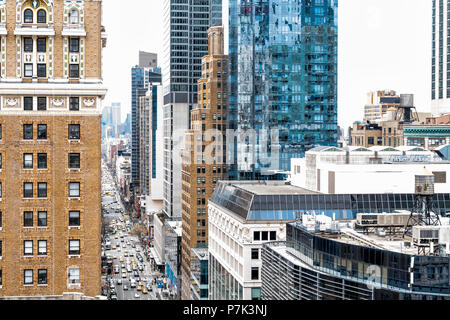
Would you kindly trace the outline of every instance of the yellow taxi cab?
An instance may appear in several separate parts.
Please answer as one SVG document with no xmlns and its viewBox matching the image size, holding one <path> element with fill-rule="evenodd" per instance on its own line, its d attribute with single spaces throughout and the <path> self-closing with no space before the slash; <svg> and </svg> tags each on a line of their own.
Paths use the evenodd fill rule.
<svg viewBox="0 0 450 320">
<path fill-rule="evenodd" d="M 116 246 L 112 246 L 112 250 L 116 250 Z"/>
<path fill-rule="evenodd" d="M 143 282 L 141 281 L 137 284 L 140 286 L 144 286 Z"/>
<path fill-rule="evenodd" d="M 140 286 L 137 286 L 137 291 L 141 291 L 142 290 L 142 286 L 138 285 Z"/>
<path fill-rule="evenodd" d="M 143 288 L 142 293 L 144 294 L 148 294 L 148 292 L 147 288 Z"/>
<path fill-rule="evenodd" d="M 128 254 L 128 250 L 126 250 L 123 252 Z"/>
<path fill-rule="evenodd" d="M 124 260 L 122 256 L 120 259 L 120 262 L 124 262 Z"/>
<path fill-rule="evenodd" d="M 116 234 L 114 238 L 117 239 L 118 239 L 118 236 Z"/>
</svg>

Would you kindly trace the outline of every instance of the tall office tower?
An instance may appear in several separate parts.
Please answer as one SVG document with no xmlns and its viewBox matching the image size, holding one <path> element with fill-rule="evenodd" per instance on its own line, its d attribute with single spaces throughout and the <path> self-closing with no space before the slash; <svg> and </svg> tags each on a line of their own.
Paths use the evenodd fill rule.
<svg viewBox="0 0 450 320">
<path fill-rule="evenodd" d="M 132 179 L 133 187 L 139 187 L 139 131 L 138 126 L 139 122 L 138 113 L 138 89 L 147 89 L 150 82 L 161 82 L 161 73 L 159 68 L 149 68 L 138 65 L 132 68 L 132 84 L 131 88 L 132 92 L 131 113 L 132 149 Z M 145 95 L 147 90 L 143 90 L 141 95 Z"/>
<path fill-rule="evenodd" d="M 102 23 L 102 1 L 84 1 L 45 0 L 24 1 L 8 0 L 0 1 L 2 57 L 0 85 L 0 124 L 1 128 L 0 149 L 2 169 L 0 173 L 1 198 L 0 207 L 0 296 L 36 296 L 59 295 L 65 292 L 80 292 L 90 296 L 101 295 L 101 104 L 106 92 L 102 79 L 102 48 L 107 44 Z"/>
<path fill-rule="evenodd" d="M 184 141 L 184 134 L 190 124 L 190 112 L 195 106 L 197 102 L 197 82 L 201 77 L 201 58 L 208 54 L 207 35 L 208 28 L 221 22 L 222 0 L 165 0 L 164 7 L 164 58 L 163 65 L 164 121 L 164 212 L 167 216 L 181 218 L 181 159 L 180 154 Z"/>
<path fill-rule="evenodd" d="M 162 131 L 162 122 L 159 114 L 162 112 L 162 87 L 161 83 L 150 83 L 148 89 L 138 89 L 145 90 L 145 95 L 139 96 L 139 149 L 140 155 L 139 159 L 140 173 L 139 189 L 141 195 L 152 195 L 156 199 L 162 200 L 162 178 L 160 183 L 156 183 L 157 176 L 162 175 L 162 161 L 159 159 L 157 150 L 162 152 L 162 145 L 161 147 L 162 136 L 160 137 L 161 141 L 157 139 L 157 130 Z"/>
<path fill-rule="evenodd" d="M 233 154 L 229 160 L 234 162 L 230 178 L 247 179 L 276 179 L 281 176 L 276 174 L 278 170 L 285 171 L 290 170 L 290 159 L 304 156 L 305 151 L 319 145 L 337 146 L 337 21 L 338 5 L 337 0 L 315 0 L 307 1 L 289 0 L 283 1 L 261 0 L 229 0 L 229 57 L 230 61 L 229 88 L 230 128 L 244 131 L 249 134 L 240 141 L 237 139 Z M 255 135 L 248 130 L 256 130 Z"/>
<path fill-rule="evenodd" d="M 381 91 L 369 92 L 367 95 L 367 103 L 364 107 L 364 120 L 367 121 L 373 122 L 382 120 L 384 115 L 386 115 L 388 110 L 393 110 L 393 108 L 397 110 L 400 105 L 400 96 L 395 91 L 391 90 L 383 90 Z"/>
<path fill-rule="evenodd" d="M 450 113 L 450 73 L 448 72 L 450 69 L 450 44 L 447 40 L 450 36 L 450 24 L 448 19 L 450 19 L 450 0 L 432 0 L 432 74 L 431 111 L 433 115 L 437 115 Z"/>
<path fill-rule="evenodd" d="M 111 108 L 111 122 L 114 129 L 114 133 L 116 138 L 119 136 L 118 133 L 118 126 L 120 125 L 121 121 L 121 104 L 116 102 L 117 103 L 112 103 Z"/>
<path fill-rule="evenodd" d="M 207 203 L 213 192 L 218 180 L 222 180 L 227 178 L 225 138 L 227 122 L 226 109 L 222 109 L 222 102 L 223 92 L 228 92 L 227 77 L 221 76 L 228 71 L 228 57 L 224 54 L 223 29 L 220 25 L 209 29 L 208 35 L 209 41 L 209 52 L 202 60 L 202 77 L 198 82 L 198 106 L 191 111 L 191 130 L 186 131 L 185 149 L 182 153 L 182 250 L 182 299 L 199 299 L 208 297 L 207 284 L 197 284 L 198 292 L 191 292 L 191 249 L 206 247 L 208 237 L 207 233 L 208 227 Z M 193 281 L 201 282 L 194 277 Z"/>
<path fill-rule="evenodd" d="M 145 52 L 143 51 L 139 51 L 139 66 L 141 67 L 150 68 L 154 68 L 158 66 L 157 59 L 157 54 L 153 53 Z"/>
</svg>

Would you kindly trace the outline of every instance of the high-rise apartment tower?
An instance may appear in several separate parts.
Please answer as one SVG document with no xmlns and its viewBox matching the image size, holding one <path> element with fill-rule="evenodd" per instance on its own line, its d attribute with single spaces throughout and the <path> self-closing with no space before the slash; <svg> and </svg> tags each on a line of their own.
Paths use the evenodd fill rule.
<svg viewBox="0 0 450 320">
<path fill-rule="evenodd" d="M 0 296 L 37 296 L 60 295 L 66 292 L 81 292 L 88 296 L 101 295 L 101 104 L 106 92 L 102 82 L 102 48 L 106 43 L 102 19 L 102 1 L 87 0 L 81 1 L 57 0 L 2 0 L 0 4 L 1 63 L 0 96 L 0 157 L 1 161 L 0 186 Z"/>
</svg>

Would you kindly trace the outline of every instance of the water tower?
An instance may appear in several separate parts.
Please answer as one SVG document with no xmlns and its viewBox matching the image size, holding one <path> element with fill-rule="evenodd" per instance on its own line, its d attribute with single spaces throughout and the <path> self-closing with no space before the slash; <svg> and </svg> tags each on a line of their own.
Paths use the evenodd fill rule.
<svg viewBox="0 0 450 320">
<path fill-rule="evenodd" d="M 413 226 L 436 226 L 441 225 L 439 215 L 434 212 L 434 205 L 433 201 L 434 193 L 434 182 L 435 178 L 433 174 L 424 167 L 424 170 L 420 173 L 415 175 L 415 204 L 412 210 L 403 235 L 410 234 Z"/>
</svg>

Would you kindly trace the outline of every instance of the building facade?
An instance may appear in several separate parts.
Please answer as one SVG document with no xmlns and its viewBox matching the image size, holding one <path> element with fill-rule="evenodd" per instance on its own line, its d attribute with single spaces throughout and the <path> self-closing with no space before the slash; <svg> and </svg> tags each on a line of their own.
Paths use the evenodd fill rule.
<svg viewBox="0 0 450 320">
<path fill-rule="evenodd" d="M 287 225 L 286 242 L 274 242 L 265 244 L 262 249 L 262 299 L 267 300 L 450 300 L 449 269 L 450 258 L 447 254 L 439 255 L 419 255 L 414 247 L 399 247 L 398 244 L 403 241 L 400 234 L 385 236 L 373 233 L 367 235 L 348 227 L 339 228 L 326 226 L 318 228 L 313 223 L 310 229 L 303 221 Z M 449 230 L 448 226 L 440 228 L 440 233 Z"/>
<path fill-rule="evenodd" d="M 441 193 L 447 193 L 450 189 L 450 182 L 447 177 L 450 176 L 450 163 L 441 159 L 436 153 L 419 147 L 409 147 L 405 146 L 396 148 L 390 147 L 373 147 L 369 148 L 357 147 L 340 148 L 328 147 L 318 147 L 307 152 L 305 158 L 297 159 L 292 159 L 291 184 L 326 194 L 379 193 L 414 193 L 414 176 L 425 166 L 436 175 L 435 191 Z"/>
<path fill-rule="evenodd" d="M 359 213 L 395 213 L 399 211 L 411 211 L 414 207 L 414 193 L 333 194 L 323 194 L 277 181 L 220 181 L 208 205 L 209 223 L 209 237 L 208 241 L 209 259 L 208 263 L 209 295 L 210 300 L 245 300 L 265 298 L 261 290 L 264 285 L 264 274 L 265 262 L 260 256 L 264 244 L 271 242 L 286 241 L 280 239 L 287 239 L 286 224 L 300 219 L 309 214 L 315 220 L 356 220 Z M 433 198 L 435 212 L 444 216 L 450 212 L 450 193 L 436 193 Z M 276 282 L 271 283 L 276 287 Z"/>
<path fill-rule="evenodd" d="M 338 2 L 334 0 L 314 1 L 302 1 L 292 0 L 280 2 L 270 1 L 247 1 L 229 0 L 229 56 L 230 62 L 229 85 L 229 120 L 231 129 L 240 130 L 242 136 L 234 142 L 234 151 L 228 162 L 233 164 L 231 172 L 233 179 L 275 179 L 278 171 L 290 171 L 290 158 L 303 157 L 305 151 L 318 145 L 336 146 L 338 138 L 337 117 L 337 24 Z"/>
<path fill-rule="evenodd" d="M 434 125 L 409 125 L 404 127 L 404 144 L 408 146 L 416 146 L 428 149 L 433 150 L 442 146 L 450 144 L 450 123 L 446 124 Z"/>
<path fill-rule="evenodd" d="M 208 54 L 207 30 L 221 21 L 222 0 L 164 0 L 164 34 L 163 44 L 164 48 L 163 75 L 164 111 L 164 211 L 167 216 L 181 218 L 181 173 L 182 169 L 180 153 L 183 148 L 185 131 L 190 129 L 190 111 L 197 106 L 197 82 L 202 76 L 202 57 Z"/>
<path fill-rule="evenodd" d="M 381 121 L 389 109 L 397 110 L 400 105 L 400 96 L 393 90 L 379 90 L 381 91 L 369 92 L 367 95 L 367 102 L 364 108 L 364 121 L 374 122 Z"/>
<path fill-rule="evenodd" d="M 182 248 L 183 252 L 182 259 L 182 276 L 183 282 L 182 299 L 190 299 L 191 283 L 190 261 L 192 248 L 207 246 L 208 232 L 208 201 L 211 197 L 218 180 L 227 179 L 226 154 L 226 144 L 225 140 L 227 121 L 227 113 L 223 106 L 223 93 L 227 91 L 228 85 L 227 77 L 222 76 L 228 72 L 228 58 L 224 53 L 223 28 L 219 26 L 210 28 L 208 33 L 209 41 L 209 52 L 202 60 L 202 77 L 198 82 L 198 106 L 191 111 L 191 130 L 186 131 L 185 149 L 182 154 L 182 213 L 183 229 Z"/>
<path fill-rule="evenodd" d="M 450 36 L 449 29 L 450 7 L 448 7 L 448 0 L 432 0 L 432 52 L 431 99 L 431 111 L 433 115 L 437 115 L 450 113 L 450 75 L 447 71 L 450 63 L 449 54 L 449 44 L 446 39 Z"/>
<path fill-rule="evenodd" d="M 2 133 L 0 143 L 1 164 L 0 239 L 0 296 L 46 296 L 61 295 L 66 292 L 78 292 L 93 297 L 101 294 L 101 112 L 102 100 L 106 93 L 102 80 L 102 47 L 107 43 L 102 24 L 102 1 L 76 1 L 48 0 L 24 1 L 7 0 L 0 2 L 2 55 L 0 85 L 0 124 Z"/>
</svg>

